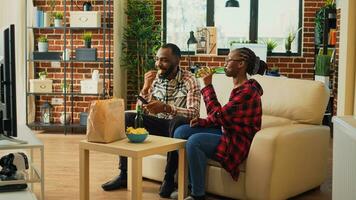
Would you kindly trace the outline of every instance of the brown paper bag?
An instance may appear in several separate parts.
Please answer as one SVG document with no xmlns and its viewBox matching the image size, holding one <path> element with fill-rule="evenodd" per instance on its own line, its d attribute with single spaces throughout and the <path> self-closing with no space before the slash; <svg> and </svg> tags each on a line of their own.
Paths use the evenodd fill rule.
<svg viewBox="0 0 356 200">
<path fill-rule="evenodd" d="M 106 100 L 97 100 L 92 102 L 88 116 L 87 123 L 87 139 L 89 142 L 108 143 L 125 138 L 126 138 L 125 131 L 124 103 L 123 99 L 108 99 Z"/>
</svg>

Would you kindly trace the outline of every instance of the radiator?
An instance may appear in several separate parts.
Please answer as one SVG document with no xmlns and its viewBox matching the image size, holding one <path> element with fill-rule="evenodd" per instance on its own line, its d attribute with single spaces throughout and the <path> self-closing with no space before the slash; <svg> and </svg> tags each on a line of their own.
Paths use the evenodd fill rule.
<svg viewBox="0 0 356 200">
<path fill-rule="evenodd" d="M 333 117 L 334 127 L 333 152 L 333 168 L 332 195 L 332 199 L 337 200 L 356 200 L 356 116 L 347 116 L 343 117 Z"/>
</svg>

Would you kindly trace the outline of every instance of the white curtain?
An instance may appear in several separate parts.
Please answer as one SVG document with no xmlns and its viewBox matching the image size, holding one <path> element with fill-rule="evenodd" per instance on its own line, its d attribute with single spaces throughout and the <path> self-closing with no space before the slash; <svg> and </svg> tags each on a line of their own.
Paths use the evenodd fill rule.
<svg viewBox="0 0 356 200">
<path fill-rule="evenodd" d="M 26 62 L 25 57 L 25 39 L 26 27 L 25 20 L 26 6 L 27 6 L 28 20 L 30 22 L 32 22 L 32 16 L 33 5 L 32 0 L 27 0 L 27 5 L 25 0 L 1 0 L 0 13 L 0 27 L 7 26 L 11 24 L 15 24 L 15 37 L 16 53 L 16 75 L 17 115 L 17 124 L 26 124 L 26 112 L 25 114 L 26 106 L 25 72 L 25 66 Z M 28 44 L 34 44 L 33 43 L 33 38 L 32 31 L 28 31 L 27 38 L 28 36 Z M 31 52 L 33 48 L 33 45 L 31 45 L 28 52 Z M 27 71 L 32 71 L 31 69 Z"/>
</svg>

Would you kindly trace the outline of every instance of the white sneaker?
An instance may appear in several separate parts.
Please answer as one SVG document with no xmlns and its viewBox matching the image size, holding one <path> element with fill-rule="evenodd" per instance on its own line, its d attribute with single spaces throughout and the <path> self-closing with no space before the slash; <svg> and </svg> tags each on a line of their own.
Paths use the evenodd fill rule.
<svg viewBox="0 0 356 200">
<path fill-rule="evenodd" d="M 173 192 L 172 192 L 170 196 L 171 199 L 177 200 L 178 198 L 178 190 L 177 190 Z"/>
</svg>

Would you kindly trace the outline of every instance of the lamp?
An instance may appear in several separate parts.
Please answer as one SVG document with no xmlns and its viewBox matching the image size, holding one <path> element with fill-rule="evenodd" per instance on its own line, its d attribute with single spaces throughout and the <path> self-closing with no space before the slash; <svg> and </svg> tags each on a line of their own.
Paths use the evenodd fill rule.
<svg viewBox="0 0 356 200">
<path fill-rule="evenodd" d="M 236 0 L 228 0 L 225 5 L 225 7 L 239 7 L 239 2 Z"/>
<path fill-rule="evenodd" d="M 194 35 L 194 32 L 192 31 L 190 31 L 190 36 L 187 42 L 188 52 L 188 64 L 190 69 L 191 65 L 191 61 L 190 57 L 189 48 L 190 44 L 197 44 L 197 40 Z"/>
</svg>

